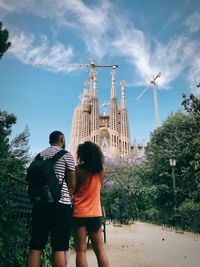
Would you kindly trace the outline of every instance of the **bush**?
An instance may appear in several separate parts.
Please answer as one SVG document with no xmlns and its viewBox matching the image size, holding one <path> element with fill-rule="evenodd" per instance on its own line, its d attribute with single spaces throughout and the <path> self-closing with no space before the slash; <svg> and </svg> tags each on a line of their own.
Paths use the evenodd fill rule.
<svg viewBox="0 0 200 267">
<path fill-rule="evenodd" d="M 146 216 L 146 220 L 151 222 L 158 223 L 159 219 L 159 212 L 156 208 L 152 208 L 150 209 L 145 212 Z"/>
<path fill-rule="evenodd" d="M 8 195 L 6 199 L 3 193 L 0 198 L 0 203 L 4 203 L 0 205 L 1 220 L 0 221 L 0 259 L 1 267 L 14 267 L 12 266 L 18 267 L 25 266 L 27 250 L 28 234 L 27 220 L 24 218 L 16 219 L 16 203 L 8 199 Z"/>
<path fill-rule="evenodd" d="M 184 228 L 185 229 L 196 232 L 196 233 L 200 233 L 200 203 L 196 203 L 192 200 L 188 199 L 184 201 L 180 207 L 180 211 L 182 219 L 182 223 Z"/>
</svg>

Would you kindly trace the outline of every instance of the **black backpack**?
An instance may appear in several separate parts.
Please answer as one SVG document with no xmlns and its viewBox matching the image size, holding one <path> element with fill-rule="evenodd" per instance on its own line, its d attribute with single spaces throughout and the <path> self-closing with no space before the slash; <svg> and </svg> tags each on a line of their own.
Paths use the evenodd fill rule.
<svg viewBox="0 0 200 267">
<path fill-rule="evenodd" d="M 33 204 L 42 206 L 48 204 L 48 203 L 57 202 L 60 200 L 61 195 L 61 191 L 64 179 L 64 177 L 62 183 L 59 183 L 59 181 L 55 174 L 54 168 L 54 164 L 64 155 L 69 152 L 63 150 L 61 150 L 55 154 L 52 158 L 49 158 L 45 160 L 44 161 L 39 153 L 34 160 L 30 165 L 27 170 L 27 174 L 26 178 L 28 183 L 28 191 L 30 198 L 30 199 Z"/>
</svg>

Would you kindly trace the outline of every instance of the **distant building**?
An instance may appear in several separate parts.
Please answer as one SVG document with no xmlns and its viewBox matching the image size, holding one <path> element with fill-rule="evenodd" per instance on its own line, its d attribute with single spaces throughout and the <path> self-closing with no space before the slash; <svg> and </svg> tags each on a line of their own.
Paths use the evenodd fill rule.
<svg viewBox="0 0 200 267">
<path fill-rule="evenodd" d="M 110 114 L 99 114 L 98 92 L 97 87 L 96 72 L 92 71 L 92 78 L 90 82 L 90 91 L 88 87 L 88 80 L 84 84 L 84 93 L 80 105 L 75 108 L 72 121 L 70 144 L 69 150 L 76 159 L 76 151 L 79 144 L 89 140 L 99 145 L 103 152 L 105 157 L 112 158 L 118 157 L 123 158 L 140 157 L 144 157 L 144 147 L 135 143 L 131 146 L 130 138 L 130 134 L 125 94 L 125 82 L 121 80 L 121 102 L 119 107 L 117 101 L 115 78 L 115 71 L 112 71 L 111 91 L 110 98 Z"/>
</svg>

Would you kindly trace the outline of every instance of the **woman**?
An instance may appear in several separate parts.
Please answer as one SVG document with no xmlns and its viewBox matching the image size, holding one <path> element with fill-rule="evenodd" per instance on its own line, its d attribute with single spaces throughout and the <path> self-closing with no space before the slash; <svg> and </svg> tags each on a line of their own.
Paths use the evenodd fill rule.
<svg viewBox="0 0 200 267">
<path fill-rule="evenodd" d="M 76 267 L 87 267 L 87 261 L 86 256 L 87 244 L 86 239 L 88 234 L 91 240 L 93 249 L 96 255 L 98 264 L 99 267 L 109 267 L 108 260 L 103 246 L 102 231 L 101 226 L 102 212 L 100 198 L 100 194 L 101 186 L 103 182 L 104 175 L 103 164 L 103 155 L 99 147 L 95 144 L 89 141 L 86 142 L 78 146 L 77 154 L 78 164 L 76 168 L 76 189 L 74 195 L 74 207 L 73 212 L 74 222 L 76 237 Z"/>
</svg>

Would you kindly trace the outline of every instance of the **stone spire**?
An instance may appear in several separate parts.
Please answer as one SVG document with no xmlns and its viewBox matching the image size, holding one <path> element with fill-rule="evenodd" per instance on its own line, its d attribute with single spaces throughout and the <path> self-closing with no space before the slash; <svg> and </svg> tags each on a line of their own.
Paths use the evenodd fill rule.
<svg viewBox="0 0 200 267">
<path fill-rule="evenodd" d="M 130 147 L 130 133 L 129 129 L 128 116 L 127 112 L 125 94 L 125 90 L 124 85 L 125 87 L 125 83 L 122 79 L 121 84 L 121 105 L 120 122 L 120 130 L 121 148 L 120 146 L 121 156 L 124 157 L 129 156 L 131 152 Z"/>
<path fill-rule="evenodd" d="M 115 81 L 115 71 L 113 71 L 111 72 L 112 78 L 111 90 L 110 109 L 110 150 L 113 155 L 115 155 L 119 154 L 119 139 L 118 124 L 119 126 L 118 110 L 117 99 Z"/>
<path fill-rule="evenodd" d="M 125 94 L 125 90 L 124 85 L 125 87 L 125 82 L 123 79 L 121 82 L 121 109 L 127 108 L 126 107 L 126 101 Z"/>
<path fill-rule="evenodd" d="M 93 72 L 93 86 L 92 91 L 93 91 L 91 99 L 91 140 L 95 143 L 99 145 L 99 113 L 98 98 L 97 81 L 96 76 L 96 72 Z"/>
<path fill-rule="evenodd" d="M 90 104 L 89 90 L 88 87 L 88 81 L 85 81 L 84 84 L 85 85 L 84 89 L 84 93 L 82 98 L 82 102 L 83 112 L 89 112 L 90 114 L 90 107 L 91 109 Z"/>
<path fill-rule="evenodd" d="M 112 79 L 111 92 L 111 99 L 116 98 L 117 98 L 116 91 L 115 78 L 115 74 L 116 74 L 115 70 L 112 70 L 111 75 L 112 75 Z"/>
<path fill-rule="evenodd" d="M 90 99 L 88 85 L 88 81 L 85 81 L 84 86 L 84 95 L 83 93 L 81 108 L 82 106 L 82 120 L 81 135 L 81 139 L 80 141 L 81 143 L 86 141 L 89 140 L 90 140 L 90 114 L 91 108 L 90 103 Z"/>
<path fill-rule="evenodd" d="M 88 95 L 87 96 L 89 95 L 88 83 L 87 79 L 84 83 L 84 87 L 85 85 L 84 90 L 84 95 Z"/>
<path fill-rule="evenodd" d="M 70 141 L 69 151 L 71 152 L 76 162 L 76 152 L 81 139 L 82 121 L 82 107 L 80 105 L 76 107 L 73 114 L 71 130 Z"/>
</svg>

